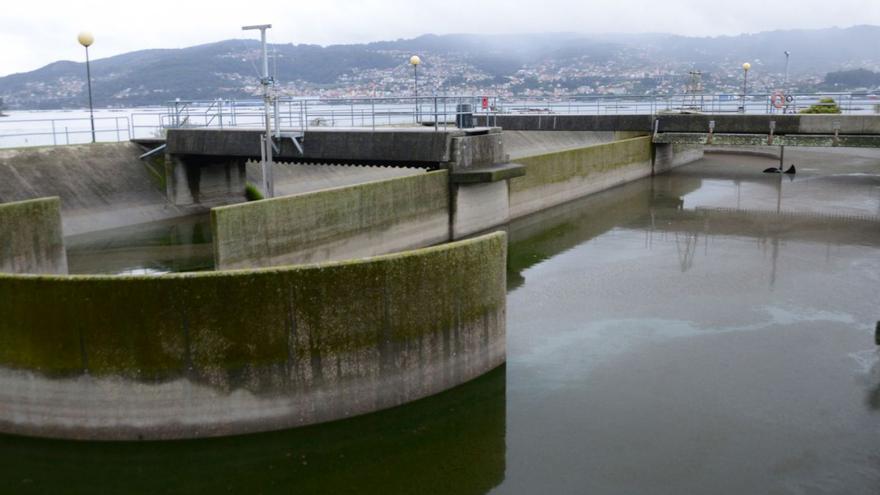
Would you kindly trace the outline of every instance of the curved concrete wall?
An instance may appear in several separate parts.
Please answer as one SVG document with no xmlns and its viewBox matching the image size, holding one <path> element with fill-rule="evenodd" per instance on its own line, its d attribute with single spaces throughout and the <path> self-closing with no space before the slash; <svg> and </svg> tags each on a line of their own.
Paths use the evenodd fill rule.
<svg viewBox="0 0 880 495">
<path fill-rule="evenodd" d="M 652 145 L 650 137 L 639 137 L 570 150 L 521 158 L 516 161 L 527 167 L 526 175 L 510 180 L 510 218 L 517 218 L 652 174 Z"/>
<path fill-rule="evenodd" d="M 656 146 L 656 152 L 650 136 L 643 136 L 578 148 L 519 158 L 517 162 L 526 167 L 526 175 L 510 180 L 510 218 L 514 219 L 654 174 L 664 172 L 699 159 L 703 156 L 702 147 L 671 145 Z"/>
<path fill-rule="evenodd" d="M 82 439 L 153 439 L 216 436 L 291 427 L 343 418 L 398 405 L 456 386 L 499 366 L 505 359 L 505 287 L 506 237 L 498 233 L 466 241 L 359 261 L 297 267 L 145 277 L 0 275 L 0 430 L 10 433 Z"/>
<path fill-rule="evenodd" d="M 574 149 L 636 137 L 648 134 L 646 133 L 607 131 L 528 131 L 505 130 L 503 134 L 504 138 L 504 149 L 510 156 L 511 160 L 515 161 L 521 158 Z"/>
<path fill-rule="evenodd" d="M 448 172 L 444 170 L 397 178 L 212 209 L 212 225 L 215 253 L 215 265 L 220 269 L 271 266 L 283 264 L 318 262 L 376 255 L 435 244 L 449 240 L 449 185 Z"/>
</svg>

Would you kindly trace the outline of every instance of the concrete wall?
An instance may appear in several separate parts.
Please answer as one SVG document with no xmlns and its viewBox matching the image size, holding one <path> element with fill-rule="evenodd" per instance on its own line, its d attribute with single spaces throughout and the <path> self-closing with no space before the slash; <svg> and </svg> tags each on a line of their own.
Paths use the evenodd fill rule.
<svg viewBox="0 0 880 495">
<path fill-rule="evenodd" d="M 13 273 L 67 274 L 68 269 L 61 222 L 60 200 L 56 197 L 0 204 L 0 272 Z"/>
<path fill-rule="evenodd" d="M 348 186 L 368 182 L 406 176 L 424 174 L 424 169 L 393 167 L 332 165 L 327 164 L 313 165 L 275 162 L 273 169 L 276 197 L 291 195 L 337 187 Z M 246 164 L 248 181 L 256 185 L 261 184 L 262 176 L 261 164 L 257 161 L 248 161 Z"/>
<path fill-rule="evenodd" d="M 511 159 L 515 161 L 520 158 L 573 149 L 625 139 L 646 135 L 648 133 L 604 131 L 597 132 L 587 131 L 526 131 L 504 130 L 504 147 Z"/>
<path fill-rule="evenodd" d="M 445 390 L 474 378 L 502 364 L 505 358 L 506 237 L 502 232 L 466 241 L 358 261 L 259 270 L 169 275 L 160 277 L 0 275 L 0 428 L 0 432 L 81 439 L 149 439 L 218 436 L 291 427 L 338 419 L 391 407 Z"/>
<path fill-rule="evenodd" d="M 461 185 L 453 185 L 451 189 L 452 197 L 452 205 L 450 222 L 451 226 L 451 239 L 458 239 L 505 224 L 510 220 L 510 204 L 509 185 L 507 180 L 493 182 Z"/>
<path fill-rule="evenodd" d="M 526 176 L 510 180 L 510 217 L 515 218 L 532 213 L 633 180 L 652 174 L 652 145 L 650 136 L 630 139 L 559 152 L 521 158 L 516 161 L 527 167 Z"/>
<path fill-rule="evenodd" d="M 0 150 L 0 203 L 55 196 L 61 199 L 64 232 L 67 236 L 204 212 L 205 208 L 189 208 L 172 206 L 165 199 L 162 163 L 147 163 L 137 159 L 143 150 L 133 143 L 114 143 L 108 144 L 80 145 L 8 149 Z"/>
<path fill-rule="evenodd" d="M 290 139 L 281 139 L 276 157 L 279 161 L 292 161 L 329 160 L 339 163 L 357 163 L 372 162 L 388 164 L 395 163 L 406 166 L 416 163 L 434 164 L 451 161 L 451 138 L 466 135 L 465 131 L 451 128 L 447 131 L 435 132 L 433 128 L 403 128 L 387 127 L 374 130 L 367 128 L 341 129 L 310 128 L 305 134 L 303 141 L 305 154 L 300 154 Z M 167 154 L 178 155 L 234 157 L 256 159 L 260 158 L 260 134 L 265 131 L 255 129 L 169 129 L 167 135 Z"/>
<path fill-rule="evenodd" d="M 256 267 L 353 258 L 386 253 L 443 242 L 449 240 L 449 182 L 446 170 L 410 176 L 219 208 L 212 210 L 212 226 L 215 249 L 215 263 L 218 268 Z"/>
<path fill-rule="evenodd" d="M 682 165 L 689 164 L 704 157 L 704 149 L 703 145 L 682 144 L 654 144 L 654 173 L 658 174 L 666 172 Z"/>
<path fill-rule="evenodd" d="M 861 135 L 880 135 L 880 115 L 826 115 L 690 114 L 626 115 L 571 115 L 549 114 L 545 115 L 500 115 L 492 118 L 493 124 L 507 131 L 629 131 L 652 132 L 655 119 L 660 119 L 660 132 L 684 132 L 695 133 L 708 132 L 710 121 L 715 121 L 715 133 L 769 133 L 771 120 L 776 122 L 775 133 L 780 134 L 833 134 L 837 126 L 840 134 Z M 485 122 L 485 118 L 477 120 Z"/>
</svg>

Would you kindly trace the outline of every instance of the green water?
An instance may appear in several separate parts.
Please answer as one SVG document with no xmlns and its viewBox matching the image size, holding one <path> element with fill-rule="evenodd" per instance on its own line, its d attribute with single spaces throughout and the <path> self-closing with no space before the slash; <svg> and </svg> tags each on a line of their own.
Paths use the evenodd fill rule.
<svg viewBox="0 0 880 495">
<path fill-rule="evenodd" d="M 802 171 L 794 178 L 761 174 L 767 160 L 717 155 L 664 176 L 643 180 L 515 222 L 509 228 L 508 365 L 474 382 L 414 404 L 350 420 L 298 430 L 222 439 L 144 444 L 97 444 L 0 437 L 0 493 L 406 493 L 803 494 L 824 493 L 877 494 L 880 488 L 880 356 L 873 342 L 874 324 L 880 317 L 880 152 L 786 152 Z M 168 235 L 147 234 L 129 245 L 105 238 L 106 253 L 133 248 L 113 270 L 149 269 L 159 271 L 205 267 L 199 255 L 149 257 Z M 195 239 L 196 222 L 174 235 Z M 85 254 L 70 266 L 99 266 Z"/>
</svg>

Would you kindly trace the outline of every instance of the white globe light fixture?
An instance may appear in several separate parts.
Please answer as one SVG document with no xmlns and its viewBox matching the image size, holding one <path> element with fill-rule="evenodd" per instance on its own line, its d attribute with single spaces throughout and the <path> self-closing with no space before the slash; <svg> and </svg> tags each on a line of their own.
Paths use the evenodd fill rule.
<svg viewBox="0 0 880 495">
<path fill-rule="evenodd" d="M 746 104 L 748 77 L 748 73 L 751 68 L 751 64 L 745 61 L 742 65 L 744 76 L 743 90 L 742 101 L 742 113 L 746 113 Z"/>
<path fill-rule="evenodd" d="M 414 72 L 414 86 L 415 108 L 415 117 L 417 123 L 419 120 L 419 114 L 418 91 L 418 66 L 422 63 L 421 58 L 417 55 L 413 55 L 409 60 L 410 65 L 412 65 Z"/>
<path fill-rule="evenodd" d="M 80 44 L 85 48 L 86 56 L 87 80 L 89 103 L 90 119 L 91 127 L 92 143 L 96 142 L 95 128 L 94 123 L 93 106 L 91 82 L 89 53 L 88 49 L 94 42 L 94 36 L 89 32 L 83 31 L 78 34 L 77 39 Z"/>
</svg>

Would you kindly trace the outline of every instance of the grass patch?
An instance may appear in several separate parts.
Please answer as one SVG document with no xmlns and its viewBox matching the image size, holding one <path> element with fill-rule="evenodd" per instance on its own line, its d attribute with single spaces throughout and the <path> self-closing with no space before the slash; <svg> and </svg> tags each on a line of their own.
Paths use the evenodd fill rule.
<svg viewBox="0 0 880 495">
<path fill-rule="evenodd" d="M 257 186 L 252 183 L 248 182 L 245 187 L 245 196 L 248 201 L 257 201 L 265 199 L 263 193 L 259 190 Z"/>
</svg>

